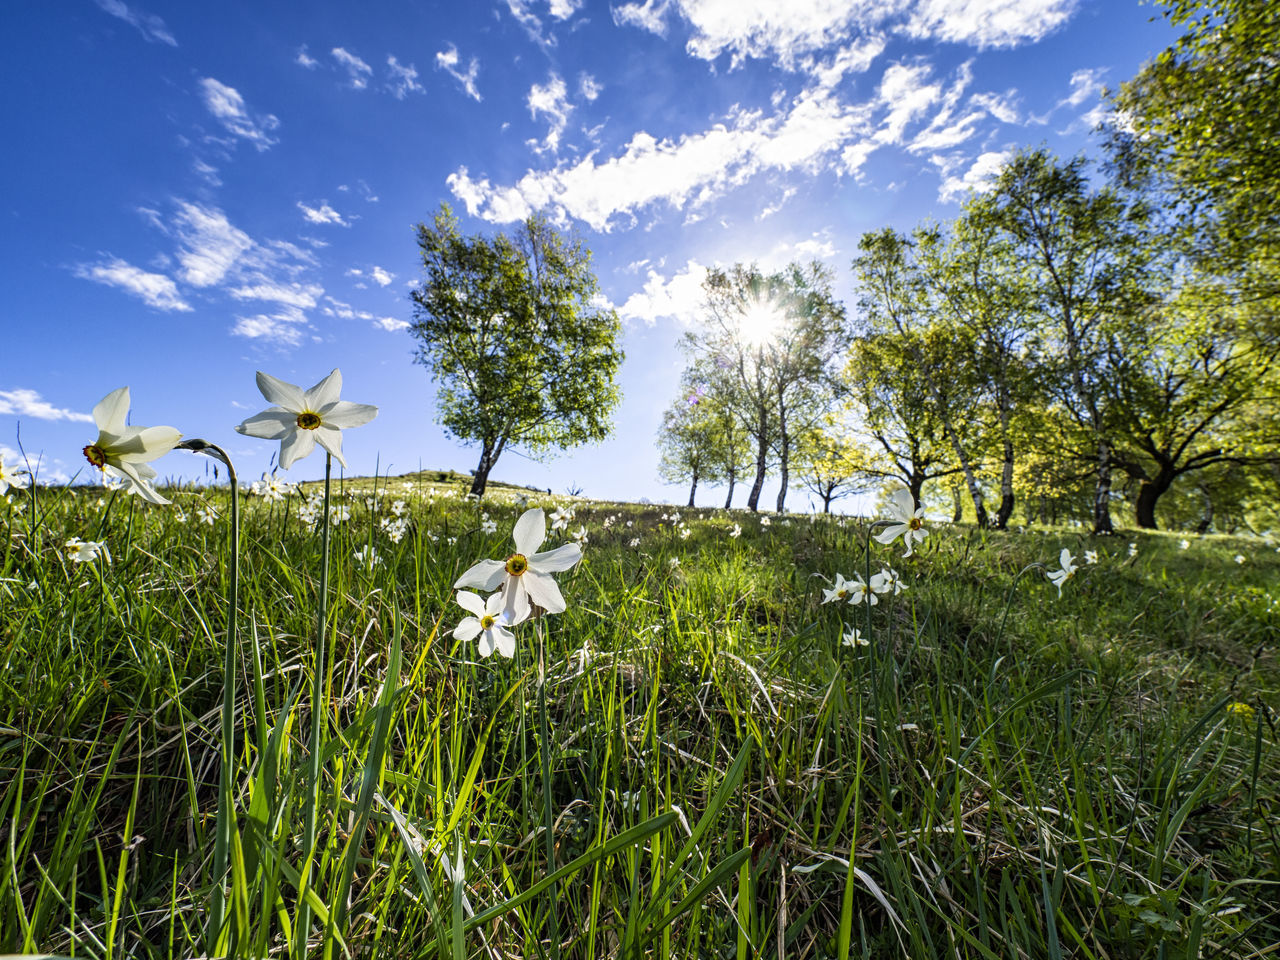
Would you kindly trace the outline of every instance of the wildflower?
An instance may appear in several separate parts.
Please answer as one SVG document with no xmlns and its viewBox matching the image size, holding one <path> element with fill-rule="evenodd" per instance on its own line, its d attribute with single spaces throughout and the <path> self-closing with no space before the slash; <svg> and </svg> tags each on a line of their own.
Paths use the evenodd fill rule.
<svg viewBox="0 0 1280 960">
<path fill-rule="evenodd" d="M 1086 564 L 1091 565 L 1098 563 L 1098 553 L 1094 550 L 1086 550 L 1084 554 L 1084 560 Z"/>
<path fill-rule="evenodd" d="M 844 646 L 854 647 L 861 646 L 869 646 L 869 641 L 862 636 L 860 631 L 856 627 L 852 627 L 842 635 L 842 642 Z"/>
<path fill-rule="evenodd" d="M 1256 714 L 1255 708 L 1251 704 L 1240 702 L 1232 702 L 1225 707 L 1228 714 L 1246 721 L 1252 720 Z"/>
<path fill-rule="evenodd" d="M 896 596 L 907 588 L 901 581 L 899 574 L 893 569 L 885 567 L 880 572 L 872 576 L 870 586 L 871 590 L 878 594 L 883 594 L 891 591 Z"/>
<path fill-rule="evenodd" d="M 496 592 L 490 595 L 487 600 L 482 600 L 478 594 L 470 591 L 460 590 L 457 595 L 458 604 L 473 615 L 463 619 L 454 630 L 453 635 L 457 639 L 465 642 L 481 636 L 478 649 L 481 656 L 487 658 L 496 650 L 504 657 L 513 658 L 515 648 L 515 636 L 507 627 L 523 620 L 528 614 L 527 606 L 524 615 L 508 621 L 508 614 L 503 608 L 503 592 Z"/>
<path fill-rule="evenodd" d="M 76 563 L 82 563 L 95 561 L 101 556 L 108 564 L 113 560 L 105 542 L 84 541 L 77 537 L 73 537 L 66 541 L 63 548 L 67 553 L 70 560 Z"/>
<path fill-rule="evenodd" d="M 254 495 L 262 497 L 265 502 L 274 502 L 282 500 L 291 492 L 292 486 L 274 476 L 268 478 L 264 472 L 261 480 L 253 482 L 249 491 Z"/>
<path fill-rule="evenodd" d="M 850 595 L 852 584 L 844 579 L 843 575 L 837 572 L 835 576 L 835 581 L 831 589 L 823 589 L 824 596 L 822 602 L 824 604 L 837 601 L 847 601 Z"/>
<path fill-rule="evenodd" d="M 1138 546 L 1136 542 L 1131 542 L 1128 546 L 1128 553 L 1129 557 L 1136 557 L 1138 550 Z"/>
<path fill-rule="evenodd" d="M 123 479 L 129 492 L 136 493 L 149 503 L 166 504 L 170 502 L 155 491 L 150 482 L 158 475 L 148 463 L 172 450 L 181 439 L 181 433 L 171 426 L 139 427 L 125 425 L 130 403 L 130 389 L 123 386 L 109 394 L 94 407 L 93 418 L 99 430 L 97 441 L 82 448 L 86 459 L 106 475 Z"/>
<path fill-rule="evenodd" d="M 1065 582 L 1073 577 L 1077 568 L 1074 563 L 1074 558 L 1069 549 L 1064 547 L 1060 555 L 1060 570 L 1046 572 L 1047 577 L 1058 589 L 1059 598 L 1061 597 L 1062 587 Z"/>
<path fill-rule="evenodd" d="M 674 557 L 669 558 L 668 565 L 669 563 L 670 568 L 674 570 L 680 568 L 680 561 L 678 557 L 672 556 Z"/>
<path fill-rule="evenodd" d="M 211 505 L 206 504 L 196 509 L 196 517 L 198 521 L 210 526 L 213 526 L 219 515 L 215 508 Z"/>
<path fill-rule="evenodd" d="M 370 569 L 382 561 L 372 546 L 366 545 L 353 552 L 353 558 L 361 565 Z"/>
<path fill-rule="evenodd" d="M 641 541 L 639 537 L 635 537 L 629 541 L 629 545 L 632 549 L 638 547 Z"/>
<path fill-rule="evenodd" d="M 344 522 L 350 519 L 351 513 L 350 507 L 344 504 L 330 507 L 330 522 L 335 525 L 339 525 Z"/>
<path fill-rule="evenodd" d="M 864 600 L 873 606 L 878 604 L 878 596 L 874 590 L 870 590 L 859 574 L 855 574 L 854 580 L 845 582 L 849 589 L 849 603 L 856 606 L 862 604 Z M 873 585 L 876 580 L 873 575 Z"/>
<path fill-rule="evenodd" d="M 517 507 L 522 509 L 527 508 L 529 498 L 527 494 L 520 494 L 515 497 L 514 503 Z"/>
<path fill-rule="evenodd" d="M 184 524 L 188 522 L 188 516 L 183 510 L 178 510 L 174 515 L 174 520 L 179 523 Z"/>
<path fill-rule="evenodd" d="M 392 502 L 391 509 L 393 516 L 400 517 L 404 515 L 407 509 L 406 502 L 403 500 L 398 499 Z"/>
<path fill-rule="evenodd" d="M 388 518 L 384 517 L 380 522 L 380 526 L 387 534 L 390 540 L 394 543 L 399 543 L 407 531 L 408 527 L 408 521 L 404 518 Z"/>
<path fill-rule="evenodd" d="M 6 466 L 3 456 L 0 454 L 0 495 L 5 495 L 10 487 L 20 490 L 26 488 L 29 479 L 25 472 L 19 471 L 15 468 Z"/>
<path fill-rule="evenodd" d="M 363 425 L 377 415 L 377 406 L 340 400 L 341 374 L 336 367 L 328 376 L 307 391 L 259 371 L 257 375 L 257 384 L 263 395 L 273 406 L 236 426 L 237 432 L 262 439 L 281 441 L 280 466 L 288 469 L 298 460 L 310 454 L 317 443 L 345 467 L 346 463 L 342 453 L 341 430 Z"/>
<path fill-rule="evenodd" d="M 770 527 L 772 522 L 768 516 L 762 516 L 760 519 L 760 523 L 761 527 Z"/>
<path fill-rule="evenodd" d="M 491 535 L 497 532 L 497 525 L 496 521 L 489 519 L 486 514 L 480 526 L 482 533 Z"/>
<path fill-rule="evenodd" d="M 910 490 L 902 486 L 891 495 L 887 509 L 895 523 L 876 535 L 874 539 L 883 544 L 890 544 L 899 536 L 903 536 L 906 547 L 905 557 L 913 556 L 913 543 L 923 542 L 927 534 L 923 527 L 924 507 L 916 507 Z"/>
<path fill-rule="evenodd" d="M 678 529 L 679 534 L 681 539 L 683 540 L 688 538 L 691 532 L 691 531 L 687 526 L 682 524 Z"/>
<path fill-rule="evenodd" d="M 1245 563 L 1247 558 L 1242 554 L 1237 554 L 1234 558 L 1234 562 L 1241 565 Z"/>
<path fill-rule="evenodd" d="M 574 512 L 572 508 L 563 507 L 559 507 L 551 514 L 551 531 L 561 531 L 566 529 L 569 523 L 574 517 Z"/>
<path fill-rule="evenodd" d="M 1187 539 L 1182 539 L 1179 543 L 1179 548 L 1182 550 L 1187 550 L 1190 546 L 1190 541 Z"/>
<path fill-rule="evenodd" d="M 740 537 L 741 533 L 741 527 L 739 523 L 735 523 L 732 529 L 728 535 L 732 538 L 736 538 Z"/>
<path fill-rule="evenodd" d="M 670 516 L 670 520 L 673 526 L 680 524 L 681 515 L 677 512 L 672 512 Z"/>
<path fill-rule="evenodd" d="M 577 531 L 570 534 L 572 540 L 580 546 L 584 546 L 588 544 L 589 538 L 584 526 L 580 525 Z"/>
<path fill-rule="evenodd" d="M 562 613 L 566 608 L 565 601 L 551 574 L 569 569 L 580 561 L 582 554 L 581 546 L 576 543 L 565 544 L 553 550 L 537 553 L 546 536 L 545 514 L 540 507 L 525 511 L 516 523 L 512 534 L 516 550 L 504 560 L 483 560 L 470 567 L 454 584 L 455 589 L 472 586 L 488 591 L 501 587 L 508 619 L 514 624 L 528 617 L 531 604 L 553 613 Z"/>
</svg>

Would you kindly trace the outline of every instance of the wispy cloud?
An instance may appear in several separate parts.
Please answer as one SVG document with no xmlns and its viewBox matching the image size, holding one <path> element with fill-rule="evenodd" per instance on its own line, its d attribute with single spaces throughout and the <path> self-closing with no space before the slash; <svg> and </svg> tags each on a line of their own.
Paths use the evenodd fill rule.
<svg viewBox="0 0 1280 960">
<path fill-rule="evenodd" d="M 703 312 L 706 300 L 703 284 L 708 269 L 691 258 L 681 270 L 668 278 L 651 267 L 647 271 L 647 278 L 641 290 L 630 295 L 616 311 L 622 320 L 652 326 L 660 319 L 670 319 L 687 326 L 696 322 Z"/>
<path fill-rule="evenodd" d="M 303 212 L 304 217 L 309 223 L 318 224 L 335 224 L 343 226 L 351 225 L 339 213 L 326 202 L 322 201 L 320 207 L 311 207 L 299 201 L 296 206 Z"/>
<path fill-rule="evenodd" d="M 545 85 L 533 84 L 527 96 L 526 103 L 532 118 L 536 120 L 541 113 L 548 119 L 549 129 L 541 149 L 554 152 L 558 151 L 561 136 L 573 107 L 568 101 L 566 85 L 561 77 L 553 71 Z"/>
<path fill-rule="evenodd" d="M 1102 79 L 1107 72 L 1107 68 L 1085 68 L 1073 71 L 1069 83 L 1069 92 L 1066 97 L 1058 101 L 1056 107 L 1078 107 L 1090 98 L 1099 94 L 1103 86 Z"/>
<path fill-rule="evenodd" d="M 47 420 L 64 420 L 76 422 L 94 422 L 90 414 L 77 412 L 69 409 L 56 407 L 44 400 L 37 391 L 25 388 L 16 388 L 12 390 L 0 390 L 0 415 L 9 415 Z"/>
<path fill-rule="evenodd" d="M 193 308 L 183 300 L 174 281 L 166 275 L 148 272 L 121 259 L 112 257 L 104 262 L 78 265 L 74 271 L 77 277 L 120 289 L 143 300 L 147 305 L 159 310 L 178 312 L 190 312 Z"/>
<path fill-rule="evenodd" d="M 237 264 L 241 257 L 254 246 L 252 239 L 243 231 L 233 226 L 221 210 L 189 202 L 179 202 L 174 225 L 180 244 L 177 256 L 183 281 L 193 286 L 203 288 L 218 285 Z"/>
<path fill-rule="evenodd" d="M 394 274 L 390 273 L 381 267 L 374 265 L 370 271 L 370 276 L 380 287 L 385 287 L 391 284 L 395 278 Z"/>
<path fill-rule="evenodd" d="M 579 91 L 583 98 L 588 101 L 595 101 L 603 90 L 603 86 L 591 75 L 584 72 L 579 75 Z"/>
<path fill-rule="evenodd" d="M 387 84 L 387 89 L 398 99 L 403 99 L 410 92 L 424 93 L 425 89 L 418 81 L 418 72 L 412 64 L 405 66 L 400 64 L 395 56 L 388 54 L 387 63 L 390 79 Z"/>
<path fill-rule="evenodd" d="M 980 194 L 990 189 L 995 179 L 1013 154 L 1011 150 L 983 152 L 961 176 L 946 176 L 941 185 L 938 197 L 941 202 L 947 203 L 962 199 L 972 191 Z M 934 160 L 945 169 L 947 164 Z"/>
<path fill-rule="evenodd" d="M 482 97 L 478 90 L 476 83 L 479 67 L 479 61 L 473 55 L 465 72 L 459 68 L 460 56 L 456 47 L 451 42 L 444 50 L 436 53 L 436 63 L 438 69 L 443 69 L 459 82 L 468 96 L 477 101 L 481 101 Z"/>
<path fill-rule="evenodd" d="M 159 42 L 175 47 L 179 45 L 161 18 L 141 11 L 128 5 L 122 0 L 95 0 L 98 6 L 106 12 L 128 23 L 137 29 L 148 42 Z"/>
<path fill-rule="evenodd" d="M 238 300 L 257 300 L 275 302 L 303 310 L 314 308 L 324 288 L 316 284 L 307 285 L 296 283 L 288 283 L 263 281 L 255 284 L 247 284 L 228 291 L 231 297 Z"/>
<path fill-rule="evenodd" d="M 1079 0 L 922 0 L 916 6 L 906 26 L 906 33 L 913 38 L 938 40 L 971 45 L 979 49 L 1012 47 L 1025 43 L 1038 41 L 1066 22 L 1074 14 Z"/>
<path fill-rule="evenodd" d="M 304 314 L 298 309 L 287 307 L 273 314 L 264 313 L 251 316 L 237 316 L 235 325 L 230 329 L 233 335 L 249 339 L 266 341 L 282 347 L 297 346 L 302 340 L 309 325 Z"/>
<path fill-rule="evenodd" d="M 358 90 L 365 89 L 372 74 L 372 67 L 359 57 L 340 47 L 336 47 L 331 50 L 332 57 L 347 71 L 351 87 Z"/>
<path fill-rule="evenodd" d="M 397 332 L 402 331 L 408 328 L 410 324 L 406 321 L 391 317 L 375 317 L 373 321 L 375 326 L 387 332 Z"/>
<path fill-rule="evenodd" d="M 202 98 L 207 109 L 233 135 L 250 141 L 261 152 L 278 142 L 278 138 L 273 138 L 270 133 L 279 126 L 279 119 L 271 114 L 251 115 L 242 96 L 237 90 L 210 77 L 199 80 Z"/>
<path fill-rule="evenodd" d="M 319 61 L 309 55 L 307 51 L 307 45 L 303 44 L 298 50 L 295 57 L 295 62 L 307 69 L 314 69 L 319 65 Z"/>
</svg>

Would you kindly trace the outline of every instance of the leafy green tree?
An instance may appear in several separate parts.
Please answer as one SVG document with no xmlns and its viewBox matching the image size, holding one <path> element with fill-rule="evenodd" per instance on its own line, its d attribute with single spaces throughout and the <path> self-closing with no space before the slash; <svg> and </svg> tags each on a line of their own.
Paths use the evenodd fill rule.
<svg viewBox="0 0 1280 960">
<path fill-rule="evenodd" d="M 721 422 L 697 392 L 686 392 L 674 400 L 665 413 L 658 439 L 659 460 L 658 471 L 661 478 L 668 483 L 691 483 L 687 506 L 694 507 L 698 482 L 713 478 L 721 455 L 717 447 L 721 440 L 720 432 Z"/>
<path fill-rule="evenodd" d="M 1142 284 L 1147 254 L 1141 241 L 1146 214 L 1143 204 L 1127 202 L 1112 186 L 1094 190 L 1087 178 L 1082 157 L 1063 163 L 1044 150 L 1020 152 L 1002 171 L 990 195 L 987 210 L 1011 240 L 1016 254 L 1034 287 L 1034 307 L 1040 318 L 1040 340 L 1048 346 L 1043 355 L 1046 380 L 1054 398 L 1090 436 L 1094 459 L 1093 532 L 1101 535 L 1114 532 L 1110 512 L 1112 471 L 1115 464 L 1108 420 L 1106 381 L 1112 374 L 1107 367 L 1111 320 L 1140 309 L 1151 297 Z"/>
<path fill-rule="evenodd" d="M 784 510 L 794 434 L 816 416 L 824 396 L 837 387 L 833 361 L 847 338 L 844 310 L 831 293 L 831 272 L 815 261 L 806 267 L 793 263 L 783 270 L 766 276 L 754 265 L 710 270 L 704 283 L 706 310 L 702 326 L 686 336 L 685 347 L 708 371 L 714 371 L 717 392 L 734 412 L 756 448 L 755 476 L 747 507 L 756 511 L 770 462 L 778 463 L 781 483 L 776 509 Z"/>
<path fill-rule="evenodd" d="M 1126 182 L 1144 181 L 1160 190 L 1186 230 L 1197 263 L 1220 280 L 1218 291 L 1228 301 L 1270 300 L 1274 325 L 1276 300 L 1280 295 L 1280 109 L 1280 4 L 1264 0 L 1163 0 L 1164 17 L 1187 32 L 1120 88 L 1114 100 L 1123 122 L 1114 126 L 1109 144 L 1120 174 Z"/>
<path fill-rule="evenodd" d="M 482 447 L 471 490 L 482 495 L 490 472 L 507 447 L 521 447 L 533 455 L 604 439 L 612 429 L 611 415 L 621 396 L 615 379 L 623 357 L 619 344 L 621 325 L 614 311 L 597 305 L 597 281 L 591 269 L 591 252 L 574 238 L 564 236 L 540 216 L 529 217 L 512 236 L 463 236 L 449 207 L 443 204 L 430 225 L 420 223 L 416 229 L 423 270 L 422 284 L 411 293 L 415 315 L 410 331 L 420 341 L 414 359 L 425 366 L 438 384 L 437 419 L 457 440 Z"/>
<path fill-rule="evenodd" d="M 826 422 L 809 429 L 798 438 L 796 462 L 798 476 L 804 486 L 822 500 L 824 513 L 830 513 L 832 502 L 858 491 L 861 459 L 857 448 L 845 431 L 829 417 Z"/>
</svg>

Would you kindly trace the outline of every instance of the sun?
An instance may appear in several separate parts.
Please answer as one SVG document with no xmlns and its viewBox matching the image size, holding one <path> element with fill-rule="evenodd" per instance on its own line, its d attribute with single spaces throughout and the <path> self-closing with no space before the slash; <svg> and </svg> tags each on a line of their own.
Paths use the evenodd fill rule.
<svg viewBox="0 0 1280 960">
<path fill-rule="evenodd" d="M 785 315 L 773 304 L 767 301 L 759 301 L 746 308 L 739 317 L 738 328 L 744 342 L 750 346 L 757 347 L 766 345 L 775 339 L 781 330 L 786 320 Z"/>
</svg>

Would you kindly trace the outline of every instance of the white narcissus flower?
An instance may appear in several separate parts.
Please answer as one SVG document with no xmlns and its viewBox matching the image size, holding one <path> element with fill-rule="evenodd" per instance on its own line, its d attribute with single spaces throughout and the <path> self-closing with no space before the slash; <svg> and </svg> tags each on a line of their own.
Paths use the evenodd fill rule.
<svg viewBox="0 0 1280 960">
<path fill-rule="evenodd" d="M 559 507 L 551 514 L 551 519 L 552 523 L 551 528 L 553 532 L 567 529 L 568 524 L 574 517 L 574 512 L 572 508 L 563 507 Z"/>
<path fill-rule="evenodd" d="M 861 646 L 869 646 L 869 641 L 863 637 L 857 627 L 852 627 L 842 635 L 842 639 L 843 645 L 852 647 Z"/>
<path fill-rule="evenodd" d="M 580 546 L 584 546 L 588 544 L 589 540 L 589 536 L 584 526 L 580 525 L 578 529 L 570 534 L 572 540 Z"/>
<path fill-rule="evenodd" d="M 515 655 L 515 635 L 507 628 L 524 618 L 509 621 L 503 609 L 503 596 L 501 592 L 495 592 L 484 601 L 475 592 L 460 590 L 457 595 L 458 604 L 473 615 L 462 620 L 454 630 L 453 635 L 457 639 L 465 642 L 480 636 L 478 649 L 481 656 L 487 658 L 495 651 L 509 659 Z"/>
<path fill-rule="evenodd" d="M 878 573 L 872 576 L 869 588 L 877 594 L 883 594 L 891 591 L 896 596 L 907 588 L 901 581 L 899 575 L 895 570 L 885 567 Z"/>
<path fill-rule="evenodd" d="M 1237 554 L 1234 558 L 1234 562 L 1238 564 L 1243 564 L 1247 561 L 1243 554 Z"/>
<path fill-rule="evenodd" d="M 1187 550 L 1190 546 L 1190 541 L 1186 539 L 1182 539 L 1179 543 L 1179 547 L 1183 550 Z"/>
<path fill-rule="evenodd" d="M 903 486 L 892 494 L 887 508 L 895 523 L 874 536 L 882 544 L 890 544 L 899 536 L 903 536 L 906 547 L 905 557 L 913 556 L 913 542 L 923 542 L 927 534 L 923 527 L 924 507 L 915 507 L 915 502 L 909 489 Z"/>
<path fill-rule="evenodd" d="M 310 454 L 317 443 L 345 467 L 346 463 L 342 453 L 341 431 L 367 423 L 377 415 L 377 406 L 339 400 L 342 381 L 340 371 L 335 368 L 328 376 L 305 392 L 299 387 L 258 371 L 257 384 L 264 397 L 274 405 L 236 426 L 237 432 L 262 439 L 281 441 L 279 465 L 287 470 L 298 460 Z"/>
<path fill-rule="evenodd" d="M 861 575 L 855 574 L 854 579 L 845 583 L 849 588 L 849 603 L 856 606 L 866 601 L 872 606 L 877 605 L 879 601 L 875 591 L 868 589 L 866 582 L 862 580 Z M 873 584 L 876 579 L 873 575 Z"/>
<path fill-rule="evenodd" d="M 760 527 L 767 527 L 771 526 L 772 520 L 767 516 L 762 516 L 760 519 Z"/>
<path fill-rule="evenodd" d="M 842 574 L 837 572 L 833 586 L 829 589 L 823 588 L 823 592 L 824 596 L 821 602 L 825 604 L 832 602 L 839 601 L 843 602 L 848 600 L 852 591 L 852 581 L 846 581 Z"/>
<path fill-rule="evenodd" d="M 1094 550 L 1086 550 L 1084 554 L 1084 560 L 1086 564 L 1091 565 L 1098 563 L 1098 552 Z"/>
<path fill-rule="evenodd" d="M 1048 578 L 1058 589 L 1059 598 L 1061 596 L 1063 584 L 1074 576 L 1077 568 L 1074 562 L 1074 558 L 1069 549 L 1064 547 L 1060 555 L 1060 570 L 1046 572 Z"/>
<path fill-rule="evenodd" d="M 1135 557 L 1138 552 L 1138 546 L 1136 542 L 1131 542 L 1128 546 L 1128 555 L 1131 557 Z"/>
<path fill-rule="evenodd" d="M 21 472 L 16 468 L 7 466 L 4 461 L 3 456 L 0 456 L 0 496 L 5 495 L 10 487 L 21 490 L 27 487 L 29 478 L 25 472 Z"/>
<path fill-rule="evenodd" d="M 126 386 L 113 391 L 95 406 L 92 416 L 100 432 L 97 441 L 82 448 L 86 459 L 105 474 L 122 479 L 127 485 L 126 489 L 152 503 L 167 505 L 170 501 L 157 493 L 150 483 L 158 474 L 147 463 L 169 452 L 181 441 L 181 432 L 170 426 L 141 427 L 125 425 L 130 403 L 130 389 Z"/>
<path fill-rule="evenodd" d="M 740 524 L 736 523 L 728 535 L 732 538 L 736 538 L 740 537 L 742 531 Z"/>
<path fill-rule="evenodd" d="M 501 588 L 504 606 L 509 622 L 517 623 L 529 616 L 531 604 L 555 614 L 564 612 L 566 605 L 560 590 L 551 574 L 568 570 L 581 561 L 582 551 L 580 544 L 570 542 L 550 551 L 536 552 L 546 538 L 545 514 L 541 508 L 534 508 L 523 513 L 512 531 L 516 550 L 504 560 L 482 560 L 464 572 L 454 584 L 454 588 L 473 587 L 489 591 Z"/>
<path fill-rule="evenodd" d="M 497 522 L 486 517 L 481 524 L 481 532 L 487 535 L 497 533 Z"/>
<path fill-rule="evenodd" d="M 64 549 L 67 553 L 70 560 L 76 563 L 82 563 L 96 561 L 100 556 L 108 563 L 112 562 L 111 554 L 105 542 L 84 541 L 77 537 L 73 537 L 65 542 Z"/>
</svg>

